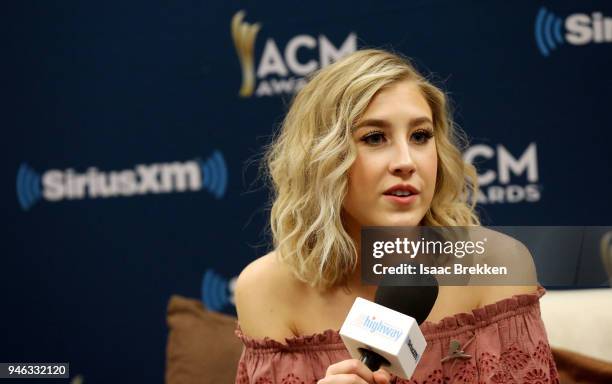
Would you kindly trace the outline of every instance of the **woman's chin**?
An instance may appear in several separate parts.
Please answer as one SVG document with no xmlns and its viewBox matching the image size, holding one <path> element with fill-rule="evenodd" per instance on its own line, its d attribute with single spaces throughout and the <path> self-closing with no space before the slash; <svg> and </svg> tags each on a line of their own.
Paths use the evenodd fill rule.
<svg viewBox="0 0 612 384">
<path fill-rule="evenodd" d="M 409 218 L 401 218 L 389 219 L 382 221 L 380 222 L 382 223 L 375 225 L 378 226 L 402 227 L 407 227 L 418 226 L 421 220 L 421 218 L 416 218 L 413 217 Z"/>
</svg>

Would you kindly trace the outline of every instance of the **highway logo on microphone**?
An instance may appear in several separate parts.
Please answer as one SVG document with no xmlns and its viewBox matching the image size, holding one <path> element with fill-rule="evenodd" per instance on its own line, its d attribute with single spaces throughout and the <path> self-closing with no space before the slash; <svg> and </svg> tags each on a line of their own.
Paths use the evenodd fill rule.
<svg viewBox="0 0 612 384">
<path fill-rule="evenodd" d="M 367 330 L 372 333 L 378 334 L 387 338 L 397 341 L 403 332 L 399 329 L 396 328 L 380 319 L 378 319 L 374 316 L 372 316 L 363 314 L 357 317 L 356 325 Z"/>
<path fill-rule="evenodd" d="M 21 164 L 17 171 L 16 182 L 16 191 L 18 203 L 25 212 L 42 200 L 56 202 L 64 200 L 76 200 L 135 196 L 149 194 L 158 194 L 207 190 L 214 198 L 219 199 L 223 197 L 227 188 L 228 175 L 226 163 L 220 151 L 216 150 L 206 160 L 198 159 L 182 162 L 139 164 L 129 169 L 110 171 L 102 171 L 90 166 L 86 171 L 81 173 L 69 168 L 64 170 L 54 169 L 48 170 L 41 174 L 36 171 L 25 162 Z"/>
<path fill-rule="evenodd" d="M 544 57 L 548 57 L 554 50 L 566 43 L 577 46 L 593 43 L 612 43 L 612 18 L 604 16 L 601 12 L 593 12 L 592 14 L 576 13 L 570 15 L 563 19 L 544 7 L 541 7 L 536 15 L 534 27 L 534 34 L 536 45 L 539 51 Z"/>
</svg>

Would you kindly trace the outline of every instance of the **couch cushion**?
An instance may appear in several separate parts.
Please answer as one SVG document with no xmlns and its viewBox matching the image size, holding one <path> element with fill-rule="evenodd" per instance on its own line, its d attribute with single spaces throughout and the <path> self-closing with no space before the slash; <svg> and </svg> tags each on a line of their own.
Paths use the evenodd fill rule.
<svg viewBox="0 0 612 384">
<path fill-rule="evenodd" d="M 552 352 L 559 372 L 560 384 L 587 383 L 603 383 L 607 384 L 612 382 L 612 363 L 600 360 L 571 351 L 558 348 L 552 348 Z"/>
<path fill-rule="evenodd" d="M 612 363 L 612 333 L 609 328 L 612 323 L 612 288 L 602 289 L 562 290 L 548 290 L 546 295 L 540 299 L 541 315 L 547 331 L 549 342 L 551 346 L 575 352 Z"/>
<path fill-rule="evenodd" d="M 167 313 L 167 322 L 169 330 L 166 354 L 166 369 L 165 378 L 167 384 L 202 384 L 213 383 L 217 384 L 234 383 L 237 366 L 242 349 L 242 343 L 234 334 L 236 319 L 230 316 L 213 312 L 207 311 L 199 300 L 191 299 L 173 294 L 169 302 Z"/>
</svg>

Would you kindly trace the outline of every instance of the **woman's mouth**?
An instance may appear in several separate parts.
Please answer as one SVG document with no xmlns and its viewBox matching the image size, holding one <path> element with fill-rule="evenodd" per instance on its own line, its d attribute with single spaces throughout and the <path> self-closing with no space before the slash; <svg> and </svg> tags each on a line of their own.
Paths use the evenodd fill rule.
<svg viewBox="0 0 612 384">
<path fill-rule="evenodd" d="M 404 194 L 398 194 L 392 193 L 394 194 L 386 194 L 384 195 L 385 199 L 393 203 L 400 205 L 409 205 L 413 203 L 417 198 L 418 194 L 410 194 L 412 193 Z"/>
<path fill-rule="evenodd" d="M 403 205 L 407 205 L 412 204 L 416 200 L 419 193 L 418 189 L 413 186 L 409 184 L 398 184 L 386 190 L 383 195 L 389 201 L 396 204 Z"/>
</svg>

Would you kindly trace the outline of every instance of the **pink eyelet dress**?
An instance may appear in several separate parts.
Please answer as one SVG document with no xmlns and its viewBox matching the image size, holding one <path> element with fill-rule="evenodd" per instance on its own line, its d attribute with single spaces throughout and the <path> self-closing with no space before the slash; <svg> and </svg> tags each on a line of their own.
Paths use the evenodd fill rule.
<svg viewBox="0 0 612 384">
<path fill-rule="evenodd" d="M 425 322 L 420 327 L 427 341 L 427 347 L 411 379 L 407 380 L 392 376 L 392 384 L 472 383 L 477 384 L 500 383 L 533 384 L 560 383 L 540 313 L 539 299 L 546 291 L 539 285 L 537 291 L 530 294 L 520 294 L 474 310 L 470 313 L 461 313 L 442 319 L 439 323 Z M 282 343 L 269 338 L 253 339 L 243 334 L 239 326 L 234 333 L 243 341 L 244 347 L 238 366 L 235 384 L 312 384 L 324 377 L 328 365 L 351 358 L 336 330 L 329 329 L 313 335 L 288 338 Z M 453 353 L 449 352 L 450 344 L 460 347 Z"/>
</svg>

